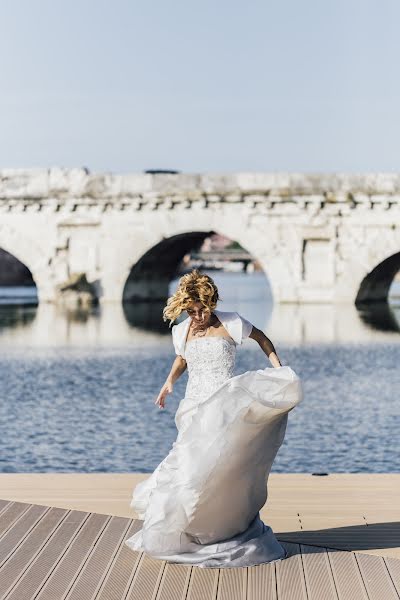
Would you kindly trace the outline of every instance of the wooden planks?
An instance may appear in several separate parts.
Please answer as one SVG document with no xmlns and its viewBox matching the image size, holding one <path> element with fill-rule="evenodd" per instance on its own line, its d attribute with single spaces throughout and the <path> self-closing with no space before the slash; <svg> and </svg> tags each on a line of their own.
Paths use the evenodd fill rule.
<svg viewBox="0 0 400 600">
<path fill-rule="evenodd" d="M 12 551 L 4 561 L 1 570 L 1 585 L 3 591 L 9 593 L 9 597 L 18 599 L 29 598 L 26 590 L 29 589 L 37 589 L 38 583 L 38 569 L 31 571 L 30 567 L 35 563 L 40 553 L 42 560 L 36 563 L 36 568 L 40 562 L 43 564 L 43 558 L 47 555 L 43 551 L 54 533 L 58 529 L 61 531 L 60 525 L 67 515 L 68 511 L 61 509 L 49 509 L 37 523 L 36 527 L 24 539 L 19 540 L 15 536 Z M 9 530 L 9 535 L 13 536 L 15 525 Z M 30 507 L 26 513 L 32 512 L 34 507 Z M 48 573 L 48 565 L 46 565 L 44 575 Z M 0 545 L 6 539 L 6 535 L 1 540 Z M 39 570 L 39 581 L 40 579 L 40 568 Z M 22 518 L 20 526 L 23 522 Z"/>
<path fill-rule="evenodd" d="M 164 568 L 156 598 L 158 600 L 185 600 L 187 597 L 189 583 L 192 573 L 192 568 L 185 565 L 167 563 Z"/>
<path fill-rule="evenodd" d="M 248 568 L 239 569 L 241 568 L 223 568 L 225 569 L 220 569 L 218 587 L 217 600 L 246 600 L 247 596 L 247 578 Z"/>
<path fill-rule="evenodd" d="M 68 595 L 82 571 L 102 532 L 110 517 L 91 513 L 85 521 L 50 574 L 45 583 L 35 598 L 39 600 L 54 600 Z"/>
<path fill-rule="evenodd" d="M 217 595 L 220 570 L 218 569 L 205 569 L 194 567 L 192 567 L 191 577 L 188 590 L 188 600 L 215 600 Z"/>
<path fill-rule="evenodd" d="M 142 556 L 140 553 L 132 552 L 122 541 L 116 551 L 112 561 L 103 579 L 99 584 L 99 590 L 96 596 L 96 600 L 119 600 L 124 599 L 129 588 L 134 578 Z M 141 521 L 134 520 L 130 522 L 126 533 L 124 539 L 131 537 L 141 526 Z"/>
<path fill-rule="evenodd" d="M 95 597 L 100 588 L 101 582 L 113 563 L 117 550 L 125 538 L 129 523 L 126 519 L 119 517 L 111 517 L 107 523 L 96 543 L 94 550 L 88 557 L 84 567 L 80 572 L 69 592 L 68 597 L 71 600 L 80 600 L 85 597 Z"/>
<path fill-rule="evenodd" d="M 384 560 L 382 557 L 365 554 L 358 554 L 356 557 L 367 593 L 370 600 L 398 600 L 399 597 Z"/>
<path fill-rule="evenodd" d="M 360 600 L 368 600 L 368 596 L 362 578 L 354 553 L 329 549 L 328 555 L 337 592 L 339 599 Z"/>
<path fill-rule="evenodd" d="M 384 560 L 386 568 L 387 568 L 390 576 L 396 589 L 400 596 L 400 560 L 395 559 L 391 558 L 385 558 Z"/>
<path fill-rule="evenodd" d="M 326 548 L 301 545 L 301 550 L 304 573 L 306 583 L 307 593 L 309 600 L 318 600 L 322 598 L 325 600 L 335 600 L 338 598 L 331 568 Z"/>
<path fill-rule="evenodd" d="M 286 560 L 245 568 L 205 569 L 190 565 L 172 563 L 155 559 L 141 552 L 133 552 L 123 542 L 141 527 L 141 522 L 133 519 L 67 509 L 0 500 L 0 600 L 265 600 L 398 600 L 400 596 L 400 560 L 312 545 L 283 542 L 289 554 Z"/>
<path fill-rule="evenodd" d="M 263 600 L 267 598 L 270 600 L 277 600 L 277 584 L 276 565 L 281 563 L 272 563 L 270 564 L 265 564 L 249 567 L 247 570 L 247 588 L 245 597 L 251 598 L 253 600 Z"/>
<path fill-rule="evenodd" d="M 300 545 L 286 542 L 282 544 L 288 552 L 288 558 L 280 562 L 276 563 L 277 597 L 281 600 L 307 600 L 307 594 Z"/>
<path fill-rule="evenodd" d="M 34 597 L 43 588 L 59 562 L 82 526 L 89 516 L 88 513 L 73 511 L 65 511 L 65 516 L 59 523 L 56 529 L 50 532 L 48 537 L 38 549 L 32 561 L 27 564 L 26 571 L 22 568 L 15 572 L 15 583 L 6 600 L 29 600 Z M 3 571 L 0 569 L 0 590 L 3 592 L 6 586 L 3 582 Z M 30 537 L 35 538 L 34 531 Z M 55 511 L 60 509 L 52 509 Z"/>
</svg>

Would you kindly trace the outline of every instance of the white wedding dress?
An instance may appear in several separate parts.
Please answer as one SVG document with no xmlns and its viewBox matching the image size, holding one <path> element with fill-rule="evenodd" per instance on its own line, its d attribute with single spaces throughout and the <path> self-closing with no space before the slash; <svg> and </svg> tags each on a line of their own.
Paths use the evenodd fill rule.
<svg viewBox="0 0 400 600">
<path fill-rule="evenodd" d="M 237 343 L 232 338 L 219 336 L 190 339 L 184 346 L 189 377 L 184 398 L 180 402 L 175 418 L 178 434 L 170 452 L 149 477 L 135 487 L 130 505 L 144 522 L 142 528 L 124 543 L 133 550 L 143 551 L 155 558 L 202 567 L 228 567 L 249 566 L 286 558 L 286 552 L 276 538 L 271 528 L 260 519 L 259 512 L 267 498 L 267 481 L 274 458 L 284 438 L 288 413 L 302 398 L 301 380 L 289 366 L 274 368 L 270 367 L 233 376 Z M 227 320 L 224 327 L 230 332 L 234 330 Z M 246 324 L 246 320 L 238 316 Z"/>
</svg>

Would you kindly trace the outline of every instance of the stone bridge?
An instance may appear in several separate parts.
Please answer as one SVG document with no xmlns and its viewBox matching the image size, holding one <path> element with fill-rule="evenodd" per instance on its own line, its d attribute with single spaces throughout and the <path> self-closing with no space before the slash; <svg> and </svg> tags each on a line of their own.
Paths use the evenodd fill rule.
<svg viewBox="0 0 400 600">
<path fill-rule="evenodd" d="M 94 285 L 100 302 L 142 299 L 166 299 L 169 284 L 181 260 L 191 249 L 198 249 L 206 237 L 214 231 L 235 240 L 260 262 L 271 285 L 274 300 L 278 302 L 365 302 L 386 300 L 393 277 L 400 268 L 400 174 L 307 174 L 285 173 L 189 174 L 91 174 L 86 169 L 0 170 L 0 247 L 14 256 L 29 269 L 37 288 L 39 301 L 54 302 L 57 284 L 64 282 L 73 272 L 83 272 Z"/>
</svg>

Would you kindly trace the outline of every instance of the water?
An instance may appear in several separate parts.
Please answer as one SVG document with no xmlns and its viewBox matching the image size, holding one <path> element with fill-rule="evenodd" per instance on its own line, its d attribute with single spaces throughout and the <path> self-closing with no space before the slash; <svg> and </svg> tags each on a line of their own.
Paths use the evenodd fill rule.
<svg viewBox="0 0 400 600">
<path fill-rule="evenodd" d="M 0 307 L 0 375 L 2 398 L 0 405 L 0 472 L 151 472 L 166 455 L 176 437 L 174 415 L 186 385 L 186 374 L 176 383 L 173 395 L 167 398 L 165 410 L 159 410 L 153 402 L 169 371 L 174 355 L 170 333 L 160 319 L 160 307 L 143 306 L 129 309 L 115 305 L 93 310 L 91 314 L 64 314 L 51 305 Z M 290 413 L 286 438 L 274 464 L 274 472 L 390 472 L 399 470 L 400 380 L 399 307 L 394 305 L 375 314 L 358 312 L 352 307 L 273 305 L 265 278 L 259 274 L 213 273 L 222 295 L 221 310 L 236 310 L 266 332 L 274 343 L 283 364 L 289 364 L 302 379 L 305 395 L 303 403 Z M 268 360 L 254 341 L 248 340 L 238 349 L 236 373 L 269 366 Z"/>
</svg>

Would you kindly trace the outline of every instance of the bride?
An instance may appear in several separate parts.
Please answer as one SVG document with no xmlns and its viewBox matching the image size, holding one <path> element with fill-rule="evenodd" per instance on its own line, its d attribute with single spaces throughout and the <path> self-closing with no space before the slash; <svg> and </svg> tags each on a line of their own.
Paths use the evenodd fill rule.
<svg viewBox="0 0 400 600">
<path fill-rule="evenodd" d="M 166 396 L 172 393 L 174 383 L 187 368 L 188 378 L 185 396 L 180 402 L 175 417 L 178 434 L 169 453 L 148 478 L 135 486 L 130 505 L 143 521 L 142 528 L 124 542 L 131 550 L 142 551 L 155 558 L 202 567 L 244 567 L 279 560 L 288 556 L 270 527 L 261 520 L 259 512 L 267 500 L 267 481 L 273 461 L 284 438 L 288 412 L 300 402 L 303 396 L 301 380 L 289 366 L 282 366 L 271 341 L 258 329 L 238 313 L 217 310 L 218 290 L 212 278 L 196 269 L 180 278 L 178 289 L 168 300 L 163 312 L 164 320 L 174 321 L 185 311 L 189 316 L 171 329 L 176 356 L 170 372 L 155 402 L 160 408 L 164 408 Z M 233 376 L 236 346 L 249 337 L 257 342 L 273 366 Z"/>
</svg>

